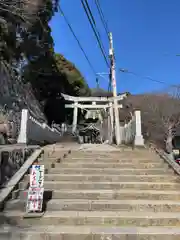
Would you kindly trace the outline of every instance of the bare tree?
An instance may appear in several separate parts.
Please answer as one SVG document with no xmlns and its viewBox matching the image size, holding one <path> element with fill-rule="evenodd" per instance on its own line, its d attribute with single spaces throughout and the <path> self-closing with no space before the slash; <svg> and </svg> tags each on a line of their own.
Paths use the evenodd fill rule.
<svg viewBox="0 0 180 240">
<path fill-rule="evenodd" d="M 158 92 L 149 94 L 145 94 L 134 96 L 129 97 L 126 103 L 130 110 L 135 109 L 140 109 L 142 113 L 142 123 L 143 131 L 147 138 L 162 146 L 164 144 L 166 149 L 169 153 L 172 152 L 172 141 L 177 128 L 180 124 L 180 94 L 179 87 L 176 87 L 169 89 L 164 92 Z"/>
</svg>

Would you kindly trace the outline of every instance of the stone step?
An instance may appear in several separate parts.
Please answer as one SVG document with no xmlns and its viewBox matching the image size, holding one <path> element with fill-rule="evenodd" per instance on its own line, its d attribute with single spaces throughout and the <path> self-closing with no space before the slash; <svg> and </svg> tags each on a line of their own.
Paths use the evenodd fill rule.
<svg viewBox="0 0 180 240">
<path fill-rule="evenodd" d="M 77 158 L 70 157 L 62 159 L 61 158 L 61 162 L 66 163 L 66 162 L 71 163 L 90 163 L 88 164 L 96 162 L 97 163 L 109 163 L 113 164 L 120 163 L 153 163 L 164 163 L 164 160 L 160 158 L 154 159 L 156 158 L 149 158 L 151 159 L 143 158 L 142 159 L 136 158 L 138 159 L 130 158 L 111 158 L 92 158 L 94 157 L 88 158 Z M 49 159 L 47 159 L 45 163 L 48 163 L 49 161 Z"/>
<path fill-rule="evenodd" d="M 50 198 L 57 199 L 87 199 L 91 200 L 100 199 L 110 199 L 123 200 L 130 199 L 134 200 L 136 199 L 161 200 L 175 200 L 179 201 L 180 199 L 180 192 L 178 191 L 174 191 L 146 190 L 123 189 L 119 190 L 94 190 L 96 189 L 90 190 L 59 190 L 45 189 L 45 192 L 48 197 L 49 200 Z M 20 199 L 26 199 L 27 197 L 27 190 L 23 191 L 20 191 L 19 194 Z"/>
<path fill-rule="evenodd" d="M 153 163 L 114 163 L 116 164 L 110 163 L 101 163 L 97 162 L 91 163 L 86 162 L 82 163 L 74 162 L 75 163 L 68 162 L 65 162 L 61 163 L 55 163 L 55 167 L 64 168 L 102 168 L 100 169 L 109 168 L 114 168 L 129 169 L 127 168 L 138 169 L 138 168 L 145 169 L 162 168 L 167 168 L 168 166 L 167 164 L 159 162 Z"/>
<path fill-rule="evenodd" d="M 93 158 L 95 157 L 87 158 L 76 158 L 68 157 L 66 158 L 61 158 L 61 162 L 70 162 L 74 163 L 78 162 L 82 163 L 86 162 L 89 163 L 93 162 L 106 163 L 114 163 L 112 164 L 121 163 L 154 163 L 164 163 L 164 160 L 159 158 L 155 159 L 157 158 L 133 158 L 135 157 L 131 158 L 127 157 L 121 158 L 123 157 L 115 158 Z M 45 159 L 46 163 L 48 163 L 49 159 Z"/>
<path fill-rule="evenodd" d="M 43 164 L 44 164 L 47 169 L 48 167 L 48 169 L 52 167 L 52 163 L 54 165 L 53 168 L 78 168 L 76 167 L 83 168 L 132 168 L 136 169 L 138 168 L 142 169 L 153 168 L 162 168 L 166 169 L 169 167 L 168 164 L 164 163 L 163 161 L 149 162 L 139 162 L 135 161 L 131 162 L 125 161 L 112 162 L 114 161 L 104 162 L 96 160 L 94 161 L 90 161 L 90 162 L 85 160 L 85 161 L 80 160 L 76 161 L 73 161 L 65 159 L 61 160 L 57 159 L 58 160 L 48 161 L 44 161 L 40 163 Z"/>
<path fill-rule="evenodd" d="M 84 151 L 78 150 L 64 155 L 61 151 L 57 151 L 49 156 L 42 158 L 41 164 L 45 164 L 47 171 L 45 175 L 44 188 L 45 188 L 44 199 L 45 214 L 40 218 L 24 218 L 27 196 L 27 190 L 23 191 L 29 180 L 29 174 L 19 186 L 22 188 L 14 196 L 15 200 L 9 200 L 6 204 L 4 212 L 0 213 L 0 217 L 2 225 L 0 223 L 0 240 L 3 233 L 3 239 L 7 238 L 8 233 L 12 232 L 8 239 L 20 239 L 24 240 L 35 239 L 86 240 L 115 240 L 119 239 L 124 240 L 161 240 L 180 240 L 180 178 L 157 155 L 146 150 L 124 150 L 120 149 L 116 151 L 108 152 L 108 149 L 113 148 L 105 145 L 92 146 L 92 151 Z M 4 221 L 8 225 L 12 225 L 8 228 L 3 225 Z"/>
<path fill-rule="evenodd" d="M 151 175 L 155 175 L 164 174 L 173 173 L 173 170 L 169 168 L 161 168 L 145 169 L 141 168 L 137 169 L 129 168 L 118 168 L 120 169 L 112 168 L 108 168 L 104 169 L 96 168 L 59 168 L 55 167 L 55 168 L 48 169 L 48 172 L 51 173 L 57 173 L 62 174 L 60 173 L 67 174 L 93 174 L 98 173 L 99 175 L 112 174 L 117 175 L 117 174 L 121 175 L 121 174 L 146 175 L 150 174 Z"/>
<path fill-rule="evenodd" d="M 52 199 L 47 202 L 46 203 L 46 211 L 111 211 L 132 212 L 149 212 L 149 216 L 151 213 L 164 212 L 172 212 L 177 213 L 175 212 L 180 212 L 180 205 L 179 201 L 157 200 L 127 200 L 103 200 L 69 199 Z M 6 211 L 15 210 L 25 211 L 26 204 L 26 200 L 15 199 L 17 200 L 12 200 L 7 202 L 6 207 Z"/>
<path fill-rule="evenodd" d="M 139 154 L 141 155 L 137 154 L 126 154 L 128 153 L 120 154 L 122 153 L 115 154 L 111 154 L 107 153 L 103 154 L 96 153 L 98 154 L 91 153 L 93 154 L 67 154 L 66 156 L 67 158 L 80 159 L 91 159 L 95 158 L 100 159 L 104 158 L 107 159 L 122 159 L 120 158 L 125 159 L 130 158 L 133 159 L 131 158 L 139 159 L 137 158 L 142 159 L 146 159 L 159 158 L 159 156 L 157 155 Z"/>
<path fill-rule="evenodd" d="M 138 181 L 153 182 L 175 182 L 180 183 L 180 178 L 179 176 L 167 175 L 126 175 L 110 175 L 88 174 L 84 175 L 80 174 L 46 174 L 45 176 L 45 180 L 48 181 L 90 181 L 94 182 L 99 181 L 107 182 L 112 181 L 122 182 L 123 181 L 130 182 L 135 181 L 140 182 Z M 28 174 L 26 178 L 27 179 L 29 180 L 30 176 Z"/>
<path fill-rule="evenodd" d="M 59 225 L 59 224 L 75 226 L 76 225 L 86 226 L 91 225 L 101 226 L 101 225 L 114 227 L 115 226 L 132 226 L 136 227 L 161 226 L 177 227 L 180 223 L 180 213 L 172 213 L 166 212 L 162 213 L 146 212 L 122 212 L 118 211 L 114 212 L 106 211 L 100 212 L 102 211 L 63 211 L 59 210 L 61 211 L 57 211 L 51 212 L 47 211 L 43 216 L 44 217 L 36 218 L 23 219 L 24 213 L 16 211 L 4 212 L 3 216 L 9 218 L 13 222 L 22 227 L 36 225 L 48 225 L 50 224 L 55 225 Z"/>
<path fill-rule="evenodd" d="M 165 182 L 86 182 L 76 181 L 78 182 L 72 181 L 73 182 L 69 181 L 68 182 L 64 181 L 54 181 L 56 182 L 50 181 L 45 181 L 44 184 L 44 188 L 47 189 L 57 190 L 64 189 L 74 189 L 72 190 L 79 189 L 100 189 L 98 190 L 105 189 L 110 189 L 114 190 L 119 189 L 129 189 L 148 190 L 174 190 L 179 190 L 180 192 L 180 185 L 179 183 Z"/>
<path fill-rule="evenodd" d="M 73 149 L 70 154 L 71 154 L 76 157 L 77 156 L 88 156 L 92 155 L 107 156 L 107 155 L 110 156 L 115 156 L 119 155 L 121 156 L 126 155 L 133 156 L 131 155 L 135 156 L 139 156 L 143 155 L 150 156 L 157 156 L 157 154 L 153 151 L 144 151 L 140 150 L 140 151 L 133 150 L 126 152 L 128 151 L 123 151 L 119 149 L 120 150 L 113 151 L 109 151 L 109 149 L 104 148 L 103 151 L 99 151 L 97 147 L 96 149 L 94 149 L 90 151 L 87 150 L 85 151 L 79 149 L 75 151 Z"/>
<path fill-rule="evenodd" d="M 79 155 L 69 154 L 64 158 L 68 159 L 77 160 L 95 160 L 93 159 L 104 160 L 102 159 L 108 160 L 112 159 L 117 160 L 123 159 L 124 160 L 128 160 L 132 159 L 139 160 L 153 160 L 151 159 L 157 160 L 162 159 L 159 156 L 155 155 L 135 155 L 123 154 L 118 154 L 113 156 L 108 154 L 104 155 L 103 156 L 98 154 L 99 155 L 90 154 L 92 155 Z"/>
<path fill-rule="evenodd" d="M 0 237 L 3 236 L 2 240 L 3 239 L 14 240 L 18 239 L 27 240 L 35 240 L 33 239 L 40 240 L 46 239 L 57 240 L 119 240 L 117 239 L 124 240 L 145 240 L 143 239 L 150 240 L 180 240 L 180 227 L 170 227 L 168 226 L 164 227 L 158 226 L 160 227 L 152 226 L 147 227 L 121 226 L 117 226 L 113 227 L 108 224 L 105 226 L 81 226 L 83 225 L 75 226 L 64 226 L 63 224 L 57 225 L 40 226 L 37 224 L 36 226 L 32 226 L 21 228 L 10 226 L 4 226 L 0 228 Z"/>
<path fill-rule="evenodd" d="M 128 151 L 130 152 L 122 151 L 106 151 L 106 149 L 103 150 L 105 151 L 95 151 L 97 150 L 89 151 L 71 151 L 71 155 L 75 156 L 73 157 L 82 156 L 99 156 L 104 157 L 108 156 L 112 156 L 112 157 L 120 155 L 118 156 L 128 156 L 126 155 L 131 156 L 157 156 L 157 154 L 151 151 L 152 152 L 148 151 Z"/>
</svg>

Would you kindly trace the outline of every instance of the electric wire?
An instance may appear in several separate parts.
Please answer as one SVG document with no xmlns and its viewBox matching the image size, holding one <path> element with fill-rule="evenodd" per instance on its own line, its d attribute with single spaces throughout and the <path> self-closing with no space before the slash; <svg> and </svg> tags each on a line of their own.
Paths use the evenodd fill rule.
<svg viewBox="0 0 180 240">
<path fill-rule="evenodd" d="M 93 16 L 92 12 L 87 1 L 88 0 L 84 0 L 86 1 L 84 3 L 83 0 L 81 0 L 81 2 L 83 6 L 85 12 L 90 24 L 93 31 L 97 40 L 99 46 L 102 54 L 107 65 L 109 68 L 109 65 L 106 54 L 104 48 L 103 43 L 102 45 L 102 41 L 100 35 L 100 34 L 97 29 L 95 20 Z M 86 3 L 86 7 L 85 5 Z"/>
<path fill-rule="evenodd" d="M 85 0 L 85 2 L 82 0 L 81 1 L 81 2 L 83 6 L 85 12 L 91 27 L 94 33 L 99 46 L 102 54 L 106 63 L 106 64 L 108 67 L 109 68 L 110 66 L 106 56 L 106 54 L 103 48 L 103 46 L 100 38 L 99 37 L 97 32 L 98 32 L 96 28 L 95 30 L 96 26 L 96 25 L 93 24 L 93 22 L 94 16 L 92 20 L 91 16 L 93 16 L 89 6 L 87 0 Z"/>
<path fill-rule="evenodd" d="M 107 22 L 105 19 L 102 9 L 100 5 L 99 0 L 95 0 L 95 2 L 98 12 L 100 16 L 100 18 L 105 29 L 106 33 L 108 37 L 109 40 L 109 32 L 110 32 L 108 27 Z"/>
<path fill-rule="evenodd" d="M 99 0 L 95 0 L 95 4 L 97 8 L 100 18 L 106 32 L 108 38 L 109 40 L 109 31 L 110 33 L 108 26 L 108 25 L 103 12 L 100 4 Z M 110 73 L 109 75 L 109 79 L 108 88 L 108 92 L 111 92 L 112 90 L 111 82 Z"/>
<path fill-rule="evenodd" d="M 104 52 L 106 52 L 102 41 L 101 36 L 97 28 L 96 22 L 92 12 L 89 5 L 87 0 L 84 0 L 89 13 L 92 21 L 94 25 L 96 31 L 98 35 L 99 39 L 101 42 L 102 47 Z"/>
<path fill-rule="evenodd" d="M 139 78 L 148 80 L 154 82 L 169 86 L 170 87 L 180 87 L 178 85 L 174 84 L 169 84 L 163 81 L 152 78 L 148 76 L 142 76 L 134 72 L 130 71 L 126 69 L 121 68 L 120 70 L 119 68 L 120 71 L 124 73 L 128 73 L 133 75 Z"/>
<path fill-rule="evenodd" d="M 64 12 L 60 6 L 58 6 L 58 9 L 62 16 L 64 17 L 65 21 L 69 28 L 72 34 L 77 42 L 79 47 L 84 55 L 93 73 L 96 75 L 96 72 L 87 55 L 80 42 L 73 29 L 70 23 L 64 13 Z"/>
</svg>

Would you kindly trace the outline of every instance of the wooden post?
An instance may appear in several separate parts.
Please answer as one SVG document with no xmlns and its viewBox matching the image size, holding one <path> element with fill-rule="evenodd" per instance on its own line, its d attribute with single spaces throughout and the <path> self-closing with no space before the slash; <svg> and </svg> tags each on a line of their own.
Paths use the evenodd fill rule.
<svg viewBox="0 0 180 240">
<path fill-rule="evenodd" d="M 78 105 L 77 107 L 78 103 L 79 102 L 74 102 L 73 118 L 73 124 L 72 129 L 72 133 L 75 133 L 76 131 L 77 125 L 78 111 Z"/>
</svg>

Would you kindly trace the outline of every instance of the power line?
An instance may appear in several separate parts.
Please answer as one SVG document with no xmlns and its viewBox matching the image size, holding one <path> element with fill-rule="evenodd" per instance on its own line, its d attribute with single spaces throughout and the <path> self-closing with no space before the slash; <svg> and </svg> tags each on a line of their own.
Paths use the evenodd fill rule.
<svg viewBox="0 0 180 240">
<path fill-rule="evenodd" d="M 128 73 L 140 78 L 143 79 L 149 80 L 154 82 L 166 85 L 170 87 L 178 87 L 178 85 L 174 84 L 169 84 L 165 82 L 160 80 L 154 79 L 148 76 L 142 76 L 134 72 L 130 71 L 127 69 L 120 68 L 119 71 L 120 71 L 124 73 Z"/>
<path fill-rule="evenodd" d="M 109 39 L 109 32 L 110 32 L 106 21 L 101 7 L 99 1 L 100 0 L 95 0 L 95 3 L 98 10 L 98 12 L 100 16 L 100 18 L 105 29 L 106 33 Z"/>
<path fill-rule="evenodd" d="M 87 61 L 93 73 L 96 75 L 96 72 L 87 55 L 80 42 L 73 29 L 67 18 L 64 13 L 60 6 L 58 6 L 58 9 L 64 18 L 66 23 L 68 26 L 70 30 L 77 42 Z"/>
<path fill-rule="evenodd" d="M 105 52 L 105 48 L 104 48 L 100 34 L 97 28 L 96 22 L 91 10 L 87 0 L 84 0 L 87 8 L 89 12 L 90 16 L 95 28 L 96 28 L 96 31 L 98 35 L 99 39 L 101 42 L 102 47 L 104 52 Z"/>
<path fill-rule="evenodd" d="M 91 10 L 89 5 L 87 1 L 88 0 L 85 0 L 85 4 L 84 4 L 83 0 L 81 0 L 82 4 L 88 19 L 92 29 L 94 33 L 96 38 L 101 51 L 103 55 L 105 61 L 108 67 L 109 67 L 109 65 L 105 51 L 100 35 L 99 31 L 97 29 L 96 23 Z M 86 4 L 86 6 L 84 5 Z"/>
<path fill-rule="evenodd" d="M 109 63 L 107 59 L 106 55 L 102 42 L 100 38 L 100 35 L 97 29 L 94 17 L 93 16 L 92 12 L 87 1 L 88 0 L 85 0 L 85 2 L 82 0 L 81 1 L 81 2 L 83 6 L 85 12 L 90 24 L 93 31 L 97 40 L 99 46 L 102 54 L 107 65 L 109 68 Z M 86 3 L 86 7 L 85 5 Z"/>
</svg>

